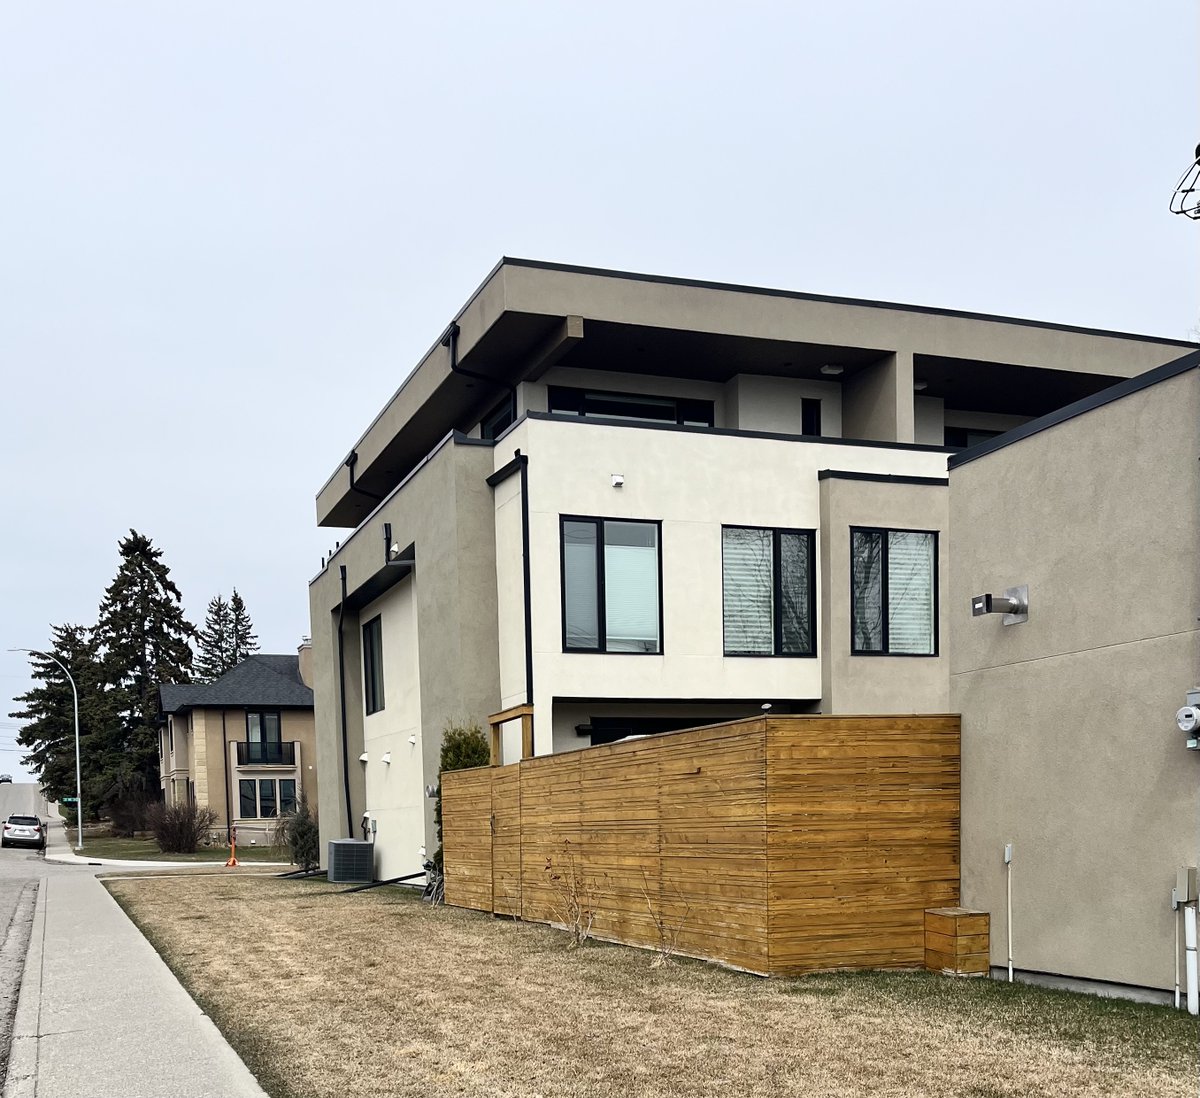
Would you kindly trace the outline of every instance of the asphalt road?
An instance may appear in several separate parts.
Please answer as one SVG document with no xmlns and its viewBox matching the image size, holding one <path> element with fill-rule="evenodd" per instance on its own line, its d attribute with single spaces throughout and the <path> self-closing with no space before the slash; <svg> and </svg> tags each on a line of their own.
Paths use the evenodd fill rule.
<svg viewBox="0 0 1200 1098">
<path fill-rule="evenodd" d="M 0 848 L 0 1081 L 4 1078 L 17 992 L 31 930 L 36 887 L 46 874 L 47 865 L 39 852 L 30 848 Z M 2 783 L 0 787 L 0 822 L 11 814 L 35 815 L 44 820 L 48 817 L 48 806 L 37 785 L 30 783 L 16 784 Z"/>
</svg>

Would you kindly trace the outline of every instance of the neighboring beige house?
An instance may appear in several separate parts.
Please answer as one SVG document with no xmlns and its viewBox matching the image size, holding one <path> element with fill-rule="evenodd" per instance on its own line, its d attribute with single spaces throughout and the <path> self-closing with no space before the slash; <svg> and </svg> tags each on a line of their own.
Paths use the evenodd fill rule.
<svg viewBox="0 0 1200 1098">
<path fill-rule="evenodd" d="M 415 871 L 436 846 L 429 789 L 436 785 L 442 731 L 448 721 L 479 721 L 514 707 L 533 708 L 532 752 L 540 754 L 758 712 L 946 712 L 951 708 L 943 610 L 949 593 L 947 455 L 1177 357 L 1188 344 L 988 316 L 505 259 L 493 270 L 383 409 L 363 409 L 367 428 L 317 495 L 318 524 L 352 528 L 309 585 L 323 839 L 358 834 L 365 813 L 377 828 L 377 874 L 384 879 Z M 503 758 L 522 753 L 520 722 L 504 728 Z"/>
<path fill-rule="evenodd" d="M 1175 981 L 1176 927 L 1171 902 L 1177 867 L 1197 864 L 1200 821 L 1200 752 L 1188 749 L 1175 715 L 1200 679 L 1200 449 L 1200 353 L 1193 353 L 950 460 L 951 576 L 947 626 L 951 667 L 951 708 L 962 713 L 962 903 L 991 912 L 992 963 L 1008 964 L 1006 873 L 1012 873 L 1012 953 L 1014 969 L 1167 991 Z M 1028 585 L 1028 621 L 1006 624 L 998 615 L 972 616 L 972 597 Z M 1005 845 L 1012 844 L 1011 871 L 1004 864 Z"/>
<path fill-rule="evenodd" d="M 159 688 L 161 723 L 159 736 L 160 776 L 164 799 L 168 805 L 188 799 L 213 810 L 222 831 L 232 822 L 238 829 L 240 842 L 261 842 L 272 837 L 278 818 L 294 807 L 303 791 L 315 807 L 319 796 L 311 682 L 311 646 L 306 642 L 296 655 L 251 655 L 216 681 L 206 684 L 162 684 Z"/>
</svg>

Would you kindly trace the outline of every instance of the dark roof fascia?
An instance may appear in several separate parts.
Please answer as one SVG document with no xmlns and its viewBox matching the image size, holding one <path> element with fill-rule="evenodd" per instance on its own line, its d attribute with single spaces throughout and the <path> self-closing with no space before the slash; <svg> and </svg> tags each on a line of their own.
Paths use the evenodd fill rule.
<svg viewBox="0 0 1200 1098">
<path fill-rule="evenodd" d="M 948 467 L 953 470 L 1046 430 L 1194 369 L 1200 368 L 1200 349 L 1137 376 L 1125 380 L 989 440 L 955 454 L 949 458 Z"/>
<path fill-rule="evenodd" d="M 612 278 L 656 284 L 708 289 L 855 307 L 870 308 L 1007 324 L 1080 334 L 1184 347 L 1197 346 L 1191 341 L 1162 338 L 1149 335 L 1093 328 L 991 314 L 869 299 L 861 299 L 711 281 L 664 276 L 516 258 L 504 257 L 493 273 L 506 264 L 510 266 Z"/>
<path fill-rule="evenodd" d="M 570 424 L 584 424 L 642 430 L 653 430 L 730 437 L 883 449 L 918 452 L 952 454 L 953 448 L 909 443 L 851 439 L 770 432 L 663 423 L 648 423 L 593 417 L 572 416 L 530 410 L 521 417 L 531 420 Z"/>
<path fill-rule="evenodd" d="M 818 470 L 818 480 L 841 480 L 926 486 L 948 487 L 950 479 L 909 475 L 896 475 L 832 469 Z"/>
</svg>

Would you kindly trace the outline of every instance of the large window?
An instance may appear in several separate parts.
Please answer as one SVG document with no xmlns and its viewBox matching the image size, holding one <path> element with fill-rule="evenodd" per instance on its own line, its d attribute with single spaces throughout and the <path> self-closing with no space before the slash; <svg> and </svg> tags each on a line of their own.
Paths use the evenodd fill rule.
<svg viewBox="0 0 1200 1098">
<path fill-rule="evenodd" d="M 297 799 L 295 779 L 262 778 L 258 779 L 240 779 L 239 784 L 239 805 L 238 818 L 243 819 L 271 819 L 294 811 Z"/>
<path fill-rule="evenodd" d="M 712 427 L 714 423 L 714 401 L 589 390 L 550 385 L 548 389 L 548 406 L 551 413 L 622 420 Z"/>
<path fill-rule="evenodd" d="M 726 656 L 815 656 L 813 532 L 726 526 L 722 530 L 724 650 Z"/>
<path fill-rule="evenodd" d="M 937 534 L 933 532 L 860 528 L 851 528 L 852 653 L 866 655 L 936 655 L 938 648 L 937 619 Z"/>
<path fill-rule="evenodd" d="M 655 522 L 563 517 L 561 531 L 563 603 L 563 643 L 565 651 L 579 651 L 652 654 L 661 652 L 660 524 Z"/>
<path fill-rule="evenodd" d="M 377 616 L 362 626 L 363 644 L 364 702 L 366 714 L 370 715 L 384 709 L 384 691 L 381 617 Z"/>
</svg>

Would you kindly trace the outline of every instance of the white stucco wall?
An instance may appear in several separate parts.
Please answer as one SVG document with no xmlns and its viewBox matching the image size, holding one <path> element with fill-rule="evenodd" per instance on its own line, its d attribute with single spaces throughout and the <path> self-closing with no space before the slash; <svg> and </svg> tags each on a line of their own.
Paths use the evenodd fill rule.
<svg viewBox="0 0 1200 1098">
<path fill-rule="evenodd" d="M 497 468 L 516 446 L 529 456 L 531 559 L 535 708 L 541 717 L 536 738 L 537 753 L 549 753 L 554 736 L 546 726 L 553 698 L 704 699 L 818 699 L 822 691 L 821 658 L 727 658 L 723 652 L 721 529 L 723 523 L 817 530 L 819 525 L 818 471 L 825 468 L 934 477 L 945 476 L 946 455 L 919 451 L 750 438 L 539 420 L 522 423 L 509 437 L 505 452 L 496 454 Z M 659 655 L 563 653 L 561 632 L 560 519 L 562 515 L 662 521 L 663 654 Z M 523 653 L 520 614 L 510 613 L 500 620 L 502 693 L 507 703 L 524 701 L 524 674 L 517 675 L 515 652 Z M 509 545 L 513 534 L 498 490 L 498 583 L 503 591 L 520 591 L 520 553 L 502 549 L 499 536 L 502 525 Z M 612 488 L 611 474 L 624 474 L 624 487 Z"/>
<path fill-rule="evenodd" d="M 425 841 L 425 799 L 422 769 L 420 695 L 418 665 L 417 624 L 414 602 L 414 578 L 406 579 L 360 612 L 363 624 L 380 615 L 383 652 L 384 709 L 363 717 L 365 762 L 350 761 L 364 770 L 367 812 L 377 821 L 376 878 L 386 879 L 421 870 L 421 849 Z M 391 764 L 382 762 L 383 754 L 390 752 Z"/>
</svg>

